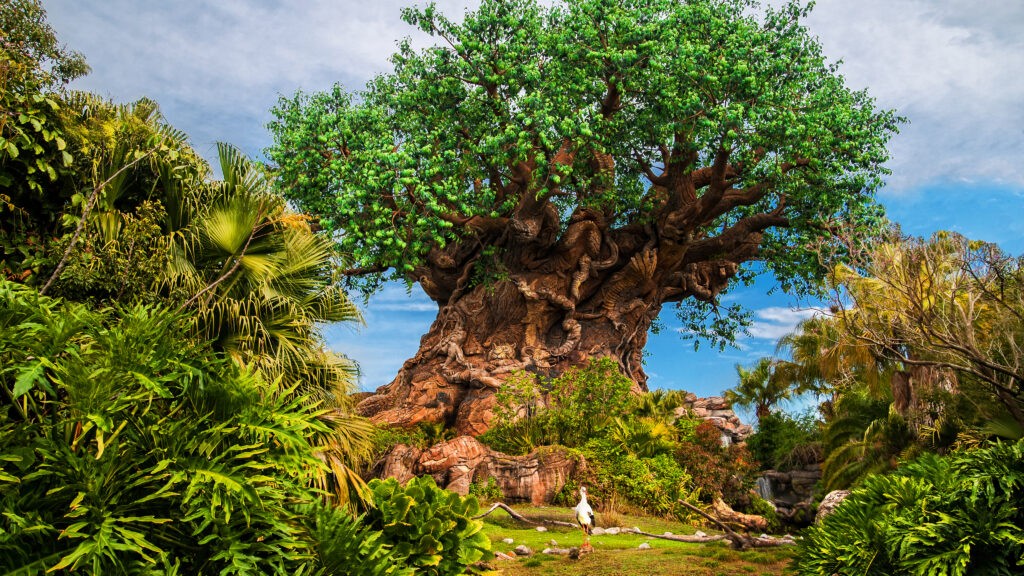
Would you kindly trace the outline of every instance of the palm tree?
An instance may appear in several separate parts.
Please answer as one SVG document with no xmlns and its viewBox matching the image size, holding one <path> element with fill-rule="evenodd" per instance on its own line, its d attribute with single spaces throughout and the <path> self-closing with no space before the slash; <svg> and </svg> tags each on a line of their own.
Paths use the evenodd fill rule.
<svg viewBox="0 0 1024 576">
<path fill-rule="evenodd" d="M 333 489 L 341 501 L 360 500 L 366 486 L 355 471 L 371 451 L 373 428 L 366 420 L 352 415 L 349 397 L 358 368 L 351 360 L 327 349 L 320 335 L 320 326 L 327 323 L 363 321 L 359 312 L 334 276 L 340 260 L 330 240 L 313 233 L 306 218 L 289 210 L 284 200 L 272 192 L 263 170 L 230 145 L 218 145 L 219 161 L 224 180 L 207 184 L 192 195 L 185 193 L 165 199 L 175 220 L 165 291 L 180 302 L 180 309 L 192 311 L 196 333 L 240 363 L 287 387 L 296 388 L 329 411 L 324 417 L 336 434 L 323 440 L 321 455 L 333 472 Z"/>
<path fill-rule="evenodd" d="M 335 322 L 361 322 L 361 316 L 333 274 L 338 258 L 330 241 L 313 233 L 304 217 L 289 210 L 282 198 L 272 193 L 262 171 L 233 147 L 222 144 L 218 148 L 223 181 L 210 184 L 201 203 L 174 209 L 181 214 L 173 248 L 167 283 L 170 289 L 183 294 L 181 308 L 195 311 L 197 331 L 244 366 L 250 366 L 272 379 L 280 378 L 288 385 L 300 384 L 320 401 L 344 403 L 357 367 L 349 360 L 326 350 L 317 330 L 321 324 Z"/>
<path fill-rule="evenodd" d="M 826 491 L 851 487 L 870 474 L 882 473 L 895 468 L 899 458 L 913 448 L 916 439 L 909 422 L 892 407 L 890 398 L 876 398 L 865 386 L 849 389 L 840 397 L 834 408 L 835 415 L 825 426 L 823 437 L 823 447 L 827 456 L 821 467 Z"/>
<path fill-rule="evenodd" d="M 650 392 L 636 396 L 632 400 L 632 406 L 630 412 L 633 416 L 643 418 L 653 418 L 671 421 L 675 420 L 675 413 L 676 409 L 685 405 L 686 392 L 678 390 L 669 390 L 657 389 Z"/>
<path fill-rule="evenodd" d="M 759 420 L 768 415 L 773 407 L 791 397 L 793 390 L 785 379 L 776 376 L 776 369 L 777 361 L 771 358 L 762 358 L 749 368 L 745 368 L 739 364 L 735 366 L 739 379 L 738 385 L 725 393 L 727 399 L 734 405 L 742 407 L 754 407 L 755 415 Z"/>
</svg>

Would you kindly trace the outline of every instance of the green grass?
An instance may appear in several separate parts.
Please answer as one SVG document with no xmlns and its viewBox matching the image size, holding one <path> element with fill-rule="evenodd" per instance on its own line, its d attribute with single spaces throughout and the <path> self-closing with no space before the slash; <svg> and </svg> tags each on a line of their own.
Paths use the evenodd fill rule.
<svg viewBox="0 0 1024 576">
<path fill-rule="evenodd" d="M 789 563 L 792 553 L 790 548 L 767 549 L 745 552 L 733 551 L 726 542 L 694 544 L 652 538 L 631 534 L 592 536 L 590 541 L 596 551 L 578 560 L 572 560 L 566 557 L 538 554 L 543 548 L 552 547 L 550 541 L 555 540 L 559 548 L 579 547 L 586 538 L 581 530 L 550 526 L 546 532 L 537 532 L 535 528 L 514 520 L 499 510 L 484 519 L 484 530 L 492 542 L 495 551 L 510 552 L 518 545 L 525 544 L 537 553 L 532 557 L 491 563 L 505 576 L 552 575 L 577 576 L 610 576 L 642 574 L 685 576 L 714 576 L 718 574 L 744 574 L 781 575 Z M 618 514 L 617 525 L 630 527 L 637 526 L 649 533 L 660 534 L 667 531 L 677 534 L 692 534 L 697 528 L 659 518 Z M 573 518 L 569 509 L 546 507 L 515 506 L 517 512 L 531 519 L 554 519 L 569 522 Z M 651 546 L 651 550 L 637 550 L 643 541 Z M 705 528 L 699 528 L 710 535 L 718 532 Z M 506 538 L 513 538 L 512 545 L 501 541 Z M 596 523 L 605 528 L 599 514 Z"/>
</svg>

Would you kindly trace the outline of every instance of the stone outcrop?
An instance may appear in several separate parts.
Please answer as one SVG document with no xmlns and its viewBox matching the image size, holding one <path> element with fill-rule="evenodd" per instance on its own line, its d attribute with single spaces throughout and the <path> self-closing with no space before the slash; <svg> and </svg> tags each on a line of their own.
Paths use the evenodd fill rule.
<svg viewBox="0 0 1024 576">
<path fill-rule="evenodd" d="M 809 525 L 813 519 L 811 514 L 817 485 L 822 476 L 820 464 L 812 463 L 802 467 L 783 472 L 774 470 L 769 470 L 764 472 L 758 482 L 758 492 L 763 499 L 766 491 L 770 497 L 768 501 L 774 505 L 780 519 L 789 524 L 798 525 Z"/>
<path fill-rule="evenodd" d="M 847 490 L 836 490 L 828 493 L 819 505 L 815 520 L 815 524 L 820 524 L 823 518 L 833 512 L 837 506 L 847 498 L 851 492 Z"/>
<path fill-rule="evenodd" d="M 542 447 L 524 456 L 510 456 L 494 451 L 470 436 L 461 436 L 424 450 L 404 445 L 398 445 L 374 467 L 375 477 L 393 477 L 402 484 L 415 476 L 431 475 L 438 485 L 464 495 L 468 493 L 473 482 L 484 482 L 493 477 L 501 491 L 504 502 L 527 502 L 538 505 L 550 502 L 576 470 L 586 465 L 580 458 L 559 447 Z"/>
<path fill-rule="evenodd" d="M 510 456 L 492 450 L 469 435 L 463 435 L 425 450 L 402 444 L 394 447 L 372 470 L 372 476 L 384 478 L 391 477 L 403 484 L 415 476 L 430 475 L 441 486 L 461 494 L 467 494 L 472 484 L 493 477 L 501 490 L 505 501 L 539 504 L 548 503 L 578 468 L 586 464 L 561 447 L 542 447 L 525 456 Z M 722 432 L 723 442 L 743 442 L 752 432 L 751 427 L 742 424 L 723 397 L 698 398 L 691 393 L 686 396 L 685 404 L 676 410 L 678 416 L 690 414 L 712 423 Z M 479 422 L 479 426 L 472 427 L 472 434 L 480 434 L 488 428 L 487 423 Z M 434 409 L 429 401 L 421 409 L 428 411 Z M 470 417 L 461 420 L 464 424 L 475 421 Z"/>
<path fill-rule="evenodd" d="M 715 425 L 723 433 L 723 441 L 727 438 L 729 443 L 742 443 L 753 433 L 751 426 L 743 424 L 732 409 L 730 403 L 723 397 L 716 397 L 698 398 L 694 393 L 688 393 L 685 400 L 685 404 L 676 410 L 676 416 L 683 416 L 689 413 Z"/>
</svg>

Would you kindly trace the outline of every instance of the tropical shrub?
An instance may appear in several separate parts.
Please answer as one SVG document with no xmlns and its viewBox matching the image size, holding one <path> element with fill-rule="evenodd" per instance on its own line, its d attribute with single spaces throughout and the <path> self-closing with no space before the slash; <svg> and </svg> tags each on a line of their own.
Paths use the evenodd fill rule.
<svg viewBox="0 0 1024 576">
<path fill-rule="evenodd" d="M 369 485 L 372 495 L 373 506 L 366 515 L 366 521 L 373 528 L 382 532 L 381 540 L 391 546 L 391 553 L 418 574 L 437 576 L 451 576 L 463 573 L 469 565 L 483 558 L 490 549 L 490 541 L 482 531 L 483 522 L 471 518 L 478 510 L 477 499 L 472 496 L 462 497 L 452 492 L 438 488 L 431 476 L 412 478 L 404 488 L 392 478 L 371 481 Z"/>
<path fill-rule="evenodd" d="M 1013 444 L 999 443 L 946 457 L 927 454 L 889 474 L 868 476 L 857 489 L 818 526 L 809 529 L 800 543 L 795 570 L 800 575 L 928 576 L 1007 575 L 1024 572 L 1024 441 Z"/>
<path fill-rule="evenodd" d="M 633 403 L 632 381 L 620 373 L 615 360 L 606 357 L 598 359 L 591 359 L 587 365 L 568 369 L 558 377 L 550 380 L 533 374 L 515 373 L 504 383 L 496 395 L 495 425 L 480 437 L 481 441 L 499 451 L 520 455 L 542 445 L 582 446 L 590 440 L 602 435 L 605 427 L 614 417 L 626 417 Z"/>
<path fill-rule="evenodd" d="M 766 530 L 768 534 L 776 534 L 780 532 L 782 526 L 775 507 L 770 503 L 756 495 L 751 495 L 749 504 L 745 512 L 763 517 L 768 523 Z"/>
<path fill-rule="evenodd" d="M 752 485 L 757 468 L 746 448 L 733 444 L 726 447 L 722 445 L 721 432 L 711 422 L 704 422 L 695 427 L 692 439 L 679 442 L 674 457 L 679 466 L 691 476 L 693 488 L 700 500 L 709 501 L 719 494 L 729 504 L 744 501 Z"/>
<path fill-rule="evenodd" d="M 294 574 L 310 545 L 295 517 L 295 506 L 321 499 L 309 486 L 323 465 L 313 450 L 329 432 L 312 404 L 294 391 L 260 379 L 225 358 L 183 336 L 182 319 L 172 313 L 139 305 L 98 312 L 41 296 L 26 287 L 0 281 L 0 415 L 0 509 L 0 573 L 64 570 L 68 573 L 215 573 Z"/>
<path fill-rule="evenodd" d="M 809 448 L 812 453 L 820 454 L 820 447 L 813 446 L 820 440 L 819 423 L 812 412 L 793 415 L 783 412 L 771 413 L 759 418 L 756 432 L 745 441 L 751 455 L 763 469 L 772 469 L 787 470 L 794 464 L 800 464 L 800 455 Z"/>
<path fill-rule="evenodd" d="M 308 510 L 300 512 L 315 548 L 315 568 L 311 574 L 318 575 L 375 576 L 412 576 L 416 570 L 405 565 L 383 540 L 382 534 L 366 525 L 364 516 L 356 517 L 343 507 L 323 506 L 313 506 Z"/>
<path fill-rule="evenodd" d="M 504 495 L 500 487 L 493 476 L 484 481 L 480 481 L 472 483 L 469 490 L 469 494 L 481 501 L 499 501 L 503 499 Z"/>
<path fill-rule="evenodd" d="M 649 513 L 662 515 L 671 513 L 678 499 L 688 499 L 691 494 L 691 483 L 689 475 L 668 455 L 662 454 L 652 457 L 640 457 L 624 451 L 613 439 L 593 439 L 577 451 L 587 462 L 586 469 L 561 491 L 555 501 L 574 506 L 578 498 L 577 492 L 579 485 L 586 485 L 593 503 L 604 511 L 614 509 L 616 502 L 628 503 Z"/>
</svg>

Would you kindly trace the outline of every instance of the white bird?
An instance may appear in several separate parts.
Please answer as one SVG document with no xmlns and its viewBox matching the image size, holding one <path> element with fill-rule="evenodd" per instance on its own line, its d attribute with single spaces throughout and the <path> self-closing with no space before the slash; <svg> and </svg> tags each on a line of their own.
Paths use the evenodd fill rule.
<svg viewBox="0 0 1024 576">
<path fill-rule="evenodd" d="M 591 534 L 594 524 L 594 514 L 593 510 L 587 501 L 586 492 L 586 488 L 581 486 L 580 491 L 581 499 L 574 509 L 576 520 L 588 536 Z"/>
</svg>

